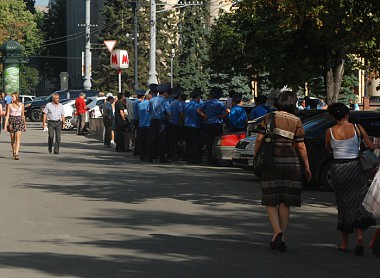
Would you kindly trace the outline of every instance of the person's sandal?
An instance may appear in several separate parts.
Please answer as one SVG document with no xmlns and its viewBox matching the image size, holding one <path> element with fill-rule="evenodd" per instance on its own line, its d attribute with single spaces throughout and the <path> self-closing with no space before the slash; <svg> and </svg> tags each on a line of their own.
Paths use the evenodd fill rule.
<svg viewBox="0 0 380 278">
<path fill-rule="evenodd" d="M 342 252 L 346 252 L 349 250 L 346 248 L 342 248 L 340 243 L 338 246 L 338 251 Z"/>
<path fill-rule="evenodd" d="M 278 250 L 280 248 L 282 240 L 283 233 L 278 233 L 274 239 L 274 240 L 270 242 L 270 249 L 273 250 Z"/>
<path fill-rule="evenodd" d="M 14 155 L 14 159 L 17 160 L 19 160 L 19 156 L 18 155 Z"/>
</svg>

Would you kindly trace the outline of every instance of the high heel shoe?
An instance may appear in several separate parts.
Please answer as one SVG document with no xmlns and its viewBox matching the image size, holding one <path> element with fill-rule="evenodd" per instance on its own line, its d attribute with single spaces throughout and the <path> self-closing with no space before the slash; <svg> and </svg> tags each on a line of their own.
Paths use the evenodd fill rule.
<svg viewBox="0 0 380 278">
<path fill-rule="evenodd" d="M 14 159 L 17 160 L 19 160 L 19 156 L 18 155 L 14 155 Z"/>
<path fill-rule="evenodd" d="M 354 247 L 354 252 L 355 256 L 362 256 L 364 254 L 364 250 L 363 239 L 362 240 L 361 238 L 357 240 L 357 244 L 355 248 Z"/>
<path fill-rule="evenodd" d="M 274 240 L 270 242 L 270 249 L 273 250 L 278 250 L 280 247 L 281 246 L 283 233 L 278 233 L 274 239 Z"/>
</svg>

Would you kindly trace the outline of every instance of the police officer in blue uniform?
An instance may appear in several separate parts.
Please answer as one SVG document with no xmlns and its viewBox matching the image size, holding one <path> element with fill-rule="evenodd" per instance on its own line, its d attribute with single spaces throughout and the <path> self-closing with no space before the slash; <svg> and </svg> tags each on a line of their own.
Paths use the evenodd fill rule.
<svg viewBox="0 0 380 278">
<path fill-rule="evenodd" d="M 202 150 L 201 129 L 201 125 L 202 119 L 197 110 L 200 106 L 200 101 L 202 92 L 199 88 L 195 88 L 190 95 L 191 100 L 184 105 L 184 123 L 186 148 L 185 153 L 187 162 L 193 164 L 197 164 L 201 163 L 202 153 L 201 148 Z"/>
<path fill-rule="evenodd" d="M 206 148 L 208 155 L 208 164 L 215 164 L 216 160 L 213 154 L 212 148 L 214 141 L 217 136 L 222 135 L 222 127 L 223 119 L 228 115 L 228 111 L 226 107 L 219 99 L 223 94 L 222 88 L 215 87 L 210 90 L 208 97 L 208 101 L 200 105 L 197 111 L 204 119 L 204 130 L 206 137 Z"/>
<path fill-rule="evenodd" d="M 143 101 L 138 104 L 139 124 L 139 156 L 141 161 L 145 161 L 152 162 L 151 144 L 150 127 L 150 115 L 149 111 L 150 107 L 150 99 L 153 97 L 149 94 L 146 94 Z"/>
<path fill-rule="evenodd" d="M 151 153 L 153 153 L 154 149 L 157 149 L 161 164 L 171 162 L 166 159 L 165 152 L 165 144 L 167 124 L 167 119 L 171 115 L 169 103 L 167 99 L 170 95 L 170 85 L 166 84 L 160 84 L 157 86 L 158 96 L 153 97 L 150 101 L 150 107 L 149 111 L 151 116 L 150 129 L 152 144 L 152 148 Z"/>
<path fill-rule="evenodd" d="M 132 122 L 133 134 L 134 150 L 134 154 L 135 156 L 139 155 L 140 146 L 139 145 L 140 140 L 139 137 L 139 110 L 138 106 L 144 99 L 145 94 L 146 90 L 136 90 L 135 95 L 136 93 L 137 99 L 133 102 L 132 106 L 133 114 Z"/>
<path fill-rule="evenodd" d="M 180 87 L 176 87 L 171 89 L 171 98 L 174 100 L 170 104 L 171 117 L 170 117 L 168 125 L 168 158 L 172 160 L 178 160 L 179 152 L 179 143 L 182 121 L 183 123 L 183 104 L 179 100 L 179 98 L 183 92 L 183 89 Z"/>
</svg>

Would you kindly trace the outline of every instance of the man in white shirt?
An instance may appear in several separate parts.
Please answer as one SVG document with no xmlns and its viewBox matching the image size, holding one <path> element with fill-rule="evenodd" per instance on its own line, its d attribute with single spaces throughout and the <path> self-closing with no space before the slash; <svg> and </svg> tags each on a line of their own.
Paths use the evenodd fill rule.
<svg viewBox="0 0 380 278">
<path fill-rule="evenodd" d="M 52 98 L 52 102 L 48 103 L 45 107 L 43 111 L 43 115 L 42 126 L 44 130 L 46 127 L 46 123 L 47 121 L 48 133 L 48 149 L 49 153 L 52 153 L 53 142 L 54 140 L 54 136 L 55 134 L 54 154 L 59 154 L 59 145 L 61 141 L 61 131 L 65 126 L 65 121 L 64 110 L 63 106 L 59 101 L 59 94 L 53 94 Z"/>
</svg>

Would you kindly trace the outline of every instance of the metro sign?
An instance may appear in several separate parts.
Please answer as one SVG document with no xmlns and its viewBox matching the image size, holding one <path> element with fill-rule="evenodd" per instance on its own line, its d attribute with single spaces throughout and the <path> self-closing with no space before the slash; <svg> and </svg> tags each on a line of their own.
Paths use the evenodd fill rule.
<svg viewBox="0 0 380 278">
<path fill-rule="evenodd" d="M 122 50 L 116 49 L 111 52 L 110 61 L 111 68 L 121 69 L 125 69 L 129 67 L 129 62 L 128 53 L 126 50 Z"/>
</svg>

